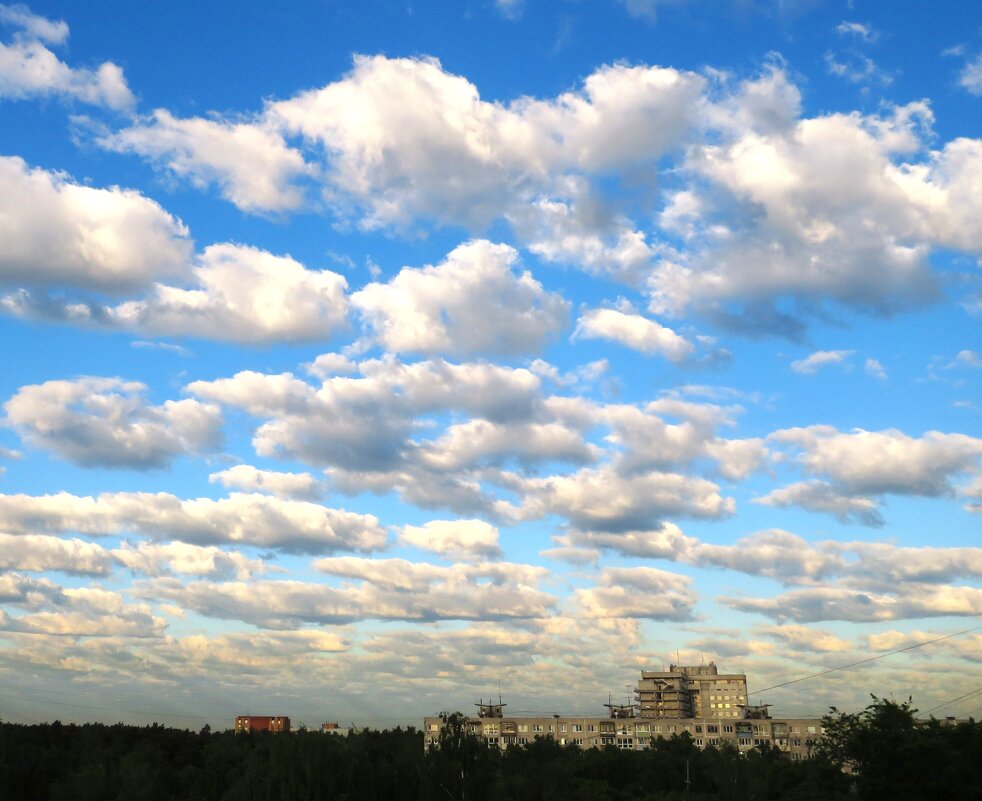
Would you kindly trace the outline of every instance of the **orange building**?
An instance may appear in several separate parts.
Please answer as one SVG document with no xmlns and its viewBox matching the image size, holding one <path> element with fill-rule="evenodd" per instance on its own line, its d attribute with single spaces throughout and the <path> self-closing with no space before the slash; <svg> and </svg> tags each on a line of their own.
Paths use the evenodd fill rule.
<svg viewBox="0 0 982 801">
<path fill-rule="evenodd" d="M 290 718 L 283 716 L 237 716 L 235 719 L 235 733 L 257 731 L 286 732 L 290 732 L 291 728 Z"/>
</svg>

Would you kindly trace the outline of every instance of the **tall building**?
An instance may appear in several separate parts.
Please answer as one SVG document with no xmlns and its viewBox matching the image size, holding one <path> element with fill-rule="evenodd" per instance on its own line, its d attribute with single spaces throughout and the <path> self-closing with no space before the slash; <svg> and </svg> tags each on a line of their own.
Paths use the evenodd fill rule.
<svg viewBox="0 0 982 801">
<path fill-rule="evenodd" d="M 235 719 L 235 733 L 258 731 L 283 732 L 290 732 L 291 728 L 290 718 L 285 716 L 237 716 Z"/>
<path fill-rule="evenodd" d="M 747 705 L 747 684 L 745 674 L 719 674 L 716 664 L 712 661 L 708 665 L 692 666 L 670 665 L 668 670 L 663 672 L 643 671 L 635 692 L 641 718 L 667 718 L 671 719 L 703 717 L 736 718 L 744 717 L 742 711 Z"/>
</svg>

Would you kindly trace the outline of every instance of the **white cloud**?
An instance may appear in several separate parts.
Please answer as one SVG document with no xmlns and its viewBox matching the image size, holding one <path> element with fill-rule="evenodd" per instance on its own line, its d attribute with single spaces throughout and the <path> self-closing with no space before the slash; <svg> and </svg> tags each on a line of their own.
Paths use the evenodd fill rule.
<svg viewBox="0 0 982 801">
<path fill-rule="evenodd" d="M 177 456 L 215 449 L 221 441 L 221 419 L 218 407 L 194 400 L 168 401 L 159 406 L 149 405 L 143 396 L 147 388 L 142 384 L 115 378 L 82 377 L 71 381 L 57 380 L 22 387 L 4 405 L 6 421 L 27 443 L 50 451 L 62 458 L 83 466 L 146 469 L 165 467 Z"/>
<path fill-rule="evenodd" d="M 960 72 L 958 78 L 959 85 L 970 93 L 976 96 L 982 96 L 982 53 L 972 61 L 966 63 Z"/>
<path fill-rule="evenodd" d="M 865 525 L 878 527 L 883 525 L 884 521 L 877 501 L 871 498 L 846 494 L 837 490 L 826 482 L 818 480 L 797 482 L 787 486 L 775 489 L 763 496 L 753 499 L 753 503 L 773 507 L 782 507 L 797 506 L 811 511 L 831 514 L 844 523 L 856 522 Z"/>
<path fill-rule="evenodd" d="M 0 281 L 37 285 L 59 285 L 115 291 L 137 288 L 163 276 L 184 274 L 188 270 L 192 246 L 185 227 L 153 201 L 135 191 L 116 188 L 101 189 L 78 185 L 61 173 L 29 168 L 21 158 L 0 156 L 0 239 L 5 243 L 0 257 Z"/>
<path fill-rule="evenodd" d="M 42 635 L 51 635 L 77 637 L 160 637 L 167 625 L 165 619 L 153 615 L 149 605 L 128 603 L 121 594 L 96 587 L 79 587 L 62 589 L 60 602 L 54 607 L 15 617 L 0 618 L 0 628 L 6 631 Z"/>
<path fill-rule="evenodd" d="M 96 544 L 77 539 L 64 539 L 48 535 L 0 533 L 0 571 L 16 570 L 34 572 L 57 571 L 77 575 L 101 576 L 110 573 L 112 560 L 108 551 Z"/>
<path fill-rule="evenodd" d="M 401 539 L 407 544 L 455 559 L 478 559 L 497 558 L 502 555 L 497 528 L 483 521 L 474 519 L 462 520 L 432 520 L 420 526 L 406 525 L 401 528 Z"/>
<path fill-rule="evenodd" d="M 833 351 L 818 351 L 811 354 L 803 359 L 792 361 L 790 366 L 792 371 L 804 375 L 813 375 L 822 367 L 832 364 L 842 364 L 855 352 L 850 350 L 837 350 Z"/>
<path fill-rule="evenodd" d="M 182 499 L 167 493 L 104 493 L 95 497 L 73 495 L 64 492 L 47 496 L 0 495 L 0 530 L 11 532 L 79 533 L 91 536 L 116 536 L 133 533 L 158 541 L 176 539 L 195 545 L 236 544 L 301 553 L 320 554 L 343 550 L 370 552 L 385 547 L 388 535 L 375 516 L 355 513 L 307 502 L 286 500 L 257 494 L 232 493 L 229 497 L 215 500 L 210 498 Z"/>
<path fill-rule="evenodd" d="M 843 36 L 855 36 L 865 42 L 871 42 L 878 38 L 878 34 L 870 24 L 865 24 L 856 22 L 844 21 L 836 25 L 835 32 Z"/>
<path fill-rule="evenodd" d="M 933 246 L 977 247 L 975 232 L 962 230 L 968 209 L 978 210 L 978 195 L 969 183 L 980 162 L 975 140 L 957 140 L 921 159 L 933 115 L 924 103 L 913 103 L 880 117 L 838 113 L 809 119 L 797 119 L 797 94 L 782 101 L 789 112 L 779 124 L 771 114 L 765 126 L 733 114 L 726 102 L 713 108 L 714 124 L 734 126 L 721 143 L 692 147 L 685 163 L 699 207 L 704 210 L 697 229 L 703 244 L 660 261 L 650 281 L 653 312 L 678 311 L 691 304 L 713 313 L 725 324 L 740 325 L 740 318 L 725 304 L 738 300 L 749 303 L 743 325 L 800 334 L 800 322 L 774 305 L 781 297 L 805 304 L 832 301 L 863 311 L 887 313 L 922 304 L 937 297 L 937 287 L 926 260 Z"/>
<path fill-rule="evenodd" d="M 525 519 L 533 519 L 553 514 L 565 517 L 577 528 L 613 531 L 656 528 L 666 516 L 680 516 L 704 519 L 719 519 L 734 513 L 734 500 L 720 496 L 718 485 L 704 479 L 680 474 L 654 471 L 637 474 L 621 475 L 609 465 L 598 468 L 585 468 L 573 474 L 516 480 L 523 494 L 523 502 L 518 514 Z"/>
<path fill-rule="evenodd" d="M 683 621 L 692 619 L 695 613 L 693 609 L 698 597 L 691 588 L 692 578 L 651 567 L 634 567 L 630 568 L 605 568 L 601 573 L 596 587 L 576 590 L 576 599 L 587 617 L 638 618 L 661 620 Z"/>
<path fill-rule="evenodd" d="M 192 275 L 198 286 L 189 290 L 157 283 L 148 299 L 128 301 L 104 312 L 110 324 L 154 335 L 186 335 L 251 344 L 271 342 L 326 339 L 345 322 L 347 311 L 346 280 L 335 272 L 309 270 L 289 256 L 277 256 L 256 248 L 232 244 L 218 244 L 205 248 Z"/>
<path fill-rule="evenodd" d="M 694 352 L 694 346 L 682 336 L 654 321 L 637 314 L 629 314 L 613 309 L 593 309 L 585 312 L 579 318 L 574 336 L 589 339 L 601 338 L 620 342 L 629 347 L 647 354 L 659 354 L 675 362 L 683 361 Z"/>
<path fill-rule="evenodd" d="M 974 587 L 926 587 L 915 590 L 907 586 L 902 594 L 873 593 L 843 588 L 816 588 L 796 590 L 765 599 L 739 598 L 721 598 L 723 603 L 741 611 L 757 612 L 781 621 L 790 619 L 800 623 L 834 620 L 869 622 L 945 616 L 978 616 L 982 611 L 982 590 Z"/>
<path fill-rule="evenodd" d="M 30 39 L 34 39 L 56 45 L 65 43 L 69 35 L 69 26 L 62 20 L 52 20 L 32 13 L 28 7 L 22 4 L 12 5 L 0 4 L 0 22 L 21 30 L 23 35 Z"/>
<path fill-rule="evenodd" d="M 917 439 L 892 428 L 878 432 L 859 430 L 843 433 L 825 425 L 780 430 L 769 437 L 770 441 L 791 446 L 800 450 L 796 458 L 807 473 L 828 477 L 838 492 L 856 496 L 887 493 L 935 497 L 952 492 L 950 482 L 953 477 L 972 470 L 982 456 L 982 440 L 961 434 L 948 434 L 931 431 Z"/>
<path fill-rule="evenodd" d="M 315 500 L 323 495 L 325 490 L 321 481 L 315 478 L 309 473 L 292 473 L 264 470 L 245 464 L 210 474 L 208 481 L 221 483 L 224 487 L 250 491 L 265 492 L 278 497 L 306 500 Z"/>
<path fill-rule="evenodd" d="M 233 575 L 240 580 L 250 579 L 253 574 L 264 572 L 264 563 L 257 559 L 251 559 L 236 551 L 225 551 L 213 546 L 200 546 L 177 542 L 163 544 L 147 542 L 140 542 L 135 545 L 126 542 L 112 551 L 113 559 L 130 570 L 150 576 L 176 574 L 222 578 Z"/>
<path fill-rule="evenodd" d="M 886 380 L 888 376 L 887 372 L 883 365 L 875 358 L 867 358 L 865 362 L 864 369 L 868 375 L 879 380 Z"/>
<path fill-rule="evenodd" d="M 0 98 L 6 97 L 16 99 L 53 95 L 120 110 L 130 108 L 136 102 L 123 75 L 122 69 L 112 62 L 105 62 L 95 69 L 73 68 L 61 61 L 45 44 L 58 45 L 65 43 L 70 32 L 65 21 L 55 21 L 33 14 L 23 5 L 10 6 L 0 4 L 0 23 L 19 29 L 10 43 L 0 43 Z"/>
<path fill-rule="evenodd" d="M 56 300 L 23 290 L 0 300 L 0 307 L 16 315 L 110 328 L 121 328 L 152 336 L 190 336 L 247 344 L 260 344 L 325 339 L 345 324 L 348 306 L 345 278 L 330 271 L 308 270 L 289 256 L 277 256 L 256 248 L 226 243 L 207 247 L 188 277 L 197 284 L 186 288 L 157 283 L 146 298 L 126 301 L 116 306 Z"/>
<path fill-rule="evenodd" d="M 318 583 L 291 581 L 267 581 L 218 583 L 199 581 L 184 585 L 172 579 L 158 579 L 139 586 L 141 595 L 169 601 L 207 616 L 241 620 L 269 628 L 296 628 L 302 623 L 335 624 L 367 619 L 392 620 L 500 620 L 545 617 L 556 600 L 534 586 L 547 574 L 543 568 L 505 563 L 478 564 L 444 567 L 396 559 L 374 560 L 345 557 L 315 561 L 318 570 L 356 582 L 338 588 Z"/>
<path fill-rule="evenodd" d="M 224 197 L 246 212 L 280 212 L 298 209 L 304 202 L 303 193 L 295 184 L 296 179 L 312 174 L 313 169 L 298 151 L 290 148 L 279 133 L 266 124 L 197 118 L 179 119 L 163 109 L 156 109 L 150 118 L 98 139 L 99 144 L 108 149 L 139 154 L 199 187 L 217 184 Z"/>
<path fill-rule="evenodd" d="M 268 106 L 265 116 L 288 131 L 320 143 L 328 157 L 331 186 L 340 201 L 347 197 L 363 207 L 367 226 L 402 224 L 419 217 L 469 224 L 483 224 L 502 215 L 518 198 L 527 200 L 551 185 L 551 176 L 564 170 L 614 171 L 652 160 L 677 144 L 689 126 L 703 79 L 691 73 L 652 67 L 604 66 L 586 78 L 582 90 L 565 93 L 551 100 L 519 99 L 506 106 L 481 100 L 477 88 L 464 78 L 448 73 L 434 59 L 391 59 L 379 57 L 356 57 L 354 69 L 342 80 Z"/>
<path fill-rule="evenodd" d="M 549 336 L 567 324 L 568 304 L 559 294 L 545 292 L 528 271 L 516 276 L 517 251 L 506 245 L 496 245 L 485 240 L 476 240 L 459 246 L 450 252 L 443 264 L 416 269 L 405 268 L 387 284 L 374 283 L 353 294 L 352 301 L 383 346 L 393 352 L 415 352 L 459 355 L 477 353 L 510 354 L 539 351 Z"/>
</svg>

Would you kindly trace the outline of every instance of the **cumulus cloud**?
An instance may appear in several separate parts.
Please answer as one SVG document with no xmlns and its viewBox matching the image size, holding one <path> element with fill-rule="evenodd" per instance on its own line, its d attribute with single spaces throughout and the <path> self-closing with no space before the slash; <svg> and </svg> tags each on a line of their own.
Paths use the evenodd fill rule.
<svg viewBox="0 0 982 801">
<path fill-rule="evenodd" d="M 801 623 L 835 620 L 858 622 L 868 622 L 946 616 L 978 616 L 982 611 L 982 590 L 974 587 L 940 587 L 927 586 L 915 589 L 907 586 L 903 594 L 874 593 L 845 588 L 814 588 L 790 591 L 771 598 L 720 598 L 723 603 L 739 611 L 757 612 L 781 621 L 789 619 Z"/>
<path fill-rule="evenodd" d="M 388 535 L 375 516 L 358 514 L 307 502 L 286 500 L 257 494 L 234 493 L 223 499 L 181 499 L 167 493 L 104 493 L 98 496 L 78 496 L 63 492 L 52 496 L 0 495 L 0 529 L 12 532 L 78 533 L 93 536 L 114 536 L 133 533 L 158 541 L 178 539 L 195 545 L 236 544 L 299 553 L 321 554 L 342 550 L 369 552 L 385 547 Z M 214 551 L 199 558 L 212 558 Z"/>
<path fill-rule="evenodd" d="M 817 351 L 802 359 L 793 361 L 790 366 L 792 371 L 804 375 L 813 375 L 822 367 L 833 364 L 843 364 L 855 352 L 850 350 L 835 350 L 833 351 Z"/>
<path fill-rule="evenodd" d="M 190 288 L 155 283 L 147 297 L 113 306 L 57 300 L 23 291 L 8 296 L 0 302 L 9 313 L 110 328 L 120 328 L 151 336 L 189 336 L 247 344 L 326 339 L 345 323 L 348 304 L 345 278 L 333 272 L 309 270 L 289 256 L 277 256 L 256 248 L 228 243 L 206 247 L 189 274 Z"/>
<path fill-rule="evenodd" d="M 345 322 L 347 311 L 346 280 L 338 274 L 327 270 L 309 270 L 289 256 L 277 256 L 256 248 L 231 243 L 208 246 L 201 255 L 192 276 L 197 286 L 189 289 L 157 284 L 148 298 L 126 302 L 105 312 L 110 324 L 153 335 L 187 335 L 250 344 L 285 341 L 326 339 Z"/>
<path fill-rule="evenodd" d="M 107 637 L 118 636 L 143 638 L 161 636 L 168 623 L 165 619 L 153 615 L 149 605 L 129 603 L 121 594 L 98 587 L 79 587 L 62 589 L 56 603 L 28 614 L 0 618 L 0 630 L 38 635 L 51 635 L 75 637 Z"/>
<path fill-rule="evenodd" d="M 843 523 L 858 523 L 869 526 L 880 527 L 885 522 L 880 511 L 878 501 L 868 497 L 849 495 L 838 491 L 831 485 L 822 480 L 800 481 L 787 486 L 775 489 L 763 496 L 753 499 L 753 503 L 773 507 L 786 507 L 797 506 L 811 511 L 829 514 L 834 516 Z"/>
<path fill-rule="evenodd" d="M 654 67 L 604 66 L 586 78 L 582 90 L 568 92 L 550 100 L 519 99 L 508 105 L 481 100 L 478 89 L 463 77 L 447 73 L 435 59 L 395 59 L 357 56 L 353 70 L 342 80 L 269 105 L 264 116 L 287 131 L 319 144 L 328 156 L 330 185 L 340 200 L 347 198 L 362 207 L 364 225 L 399 225 L 418 217 L 480 226 L 504 214 L 517 197 L 526 201 L 553 184 L 553 175 L 568 170 L 617 171 L 655 158 L 676 145 L 692 123 L 695 102 L 705 81 L 695 74 Z"/>
<path fill-rule="evenodd" d="M 79 185 L 64 174 L 30 167 L 18 157 L 0 157 L 0 238 L 5 243 L 0 258 L 0 282 L 44 286 L 58 285 L 117 292 L 144 286 L 151 281 L 164 276 L 185 274 L 189 266 L 192 246 L 185 226 L 154 202 L 135 191 L 116 188 L 102 189 Z"/>
<path fill-rule="evenodd" d="M 240 580 L 249 579 L 253 574 L 264 573 L 265 565 L 261 560 L 249 558 L 237 551 L 226 551 L 213 546 L 199 546 L 181 542 L 162 543 L 140 542 L 134 545 L 125 541 L 122 546 L 112 551 L 112 556 L 115 561 L 133 572 L 151 576 L 176 574 L 222 578 L 233 576 Z"/>
<path fill-rule="evenodd" d="M 4 405 L 6 422 L 27 442 L 81 466 L 146 469 L 166 467 L 176 456 L 212 450 L 221 442 L 220 413 L 216 406 L 194 400 L 168 401 L 159 406 L 149 405 L 144 397 L 146 386 L 116 378 L 82 377 L 71 381 L 57 380 L 22 387 Z"/>
<path fill-rule="evenodd" d="M 933 431 L 916 438 L 894 429 L 875 431 L 855 430 L 846 434 L 826 425 L 781 430 L 769 436 L 771 441 L 791 447 L 805 472 L 830 479 L 835 490 L 848 495 L 861 496 L 891 493 L 935 497 L 952 493 L 951 478 L 974 469 L 982 455 L 982 440 L 962 434 L 949 434 Z"/>
<path fill-rule="evenodd" d="M 277 212 L 295 210 L 303 204 L 303 193 L 295 184 L 296 180 L 313 172 L 300 153 L 287 145 L 281 134 L 268 125 L 202 118 L 178 119 L 164 109 L 156 109 L 150 117 L 117 132 L 103 136 L 97 141 L 104 147 L 115 151 L 136 153 L 201 188 L 216 183 L 223 196 L 241 209 L 251 212 Z"/>
<path fill-rule="evenodd" d="M 597 586 L 587 589 L 576 590 L 576 599 L 587 617 L 640 618 L 679 621 L 690 620 L 694 617 L 693 609 L 698 597 L 691 587 L 692 581 L 690 577 L 650 567 L 635 567 L 631 568 L 605 568 L 600 574 Z"/>
<path fill-rule="evenodd" d="M 278 629 L 295 628 L 304 623 L 334 624 L 366 619 L 393 620 L 497 620 L 545 617 L 556 600 L 534 587 L 547 573 L 543 568 L 505 563 L 479 564 L 442 567 L 396 559 L 372 560 L 345 557 L 315 561 L 317 570 L 355 581 L 349 586 L 335 587 L 324 584 L 293 581 L 271 581 L 214 583 L 201 581 L 182 584 L 172 579 L 155 579 L 138 587 L 141 595 L 169 601 L 207 616 L 242 620 L 258 626 Z"/>
<path fill-rule="evenodd" d="M 190 384 L 191 393 L 216 401 L 245 408 L 251 414 L 269 419 L 257 428 L 252 442 L 260 455 L 296 459 L 328 469 L 339 485 L 346 490 L 387 492 L 398 486 L 404 496 L 428 506 L 443 505 L 433 496 L 462 495 L 470 499 L 467 503 L 450 503 L 450 508 L 476 510 L 484 501 L 474 502 L 475 492 L 463 460 L 448 452 L 453 439 L 427 443 L 418 442 L 413 434 L 433 428 L 417 424 L 428 416 L 449 412 L 470 414 L 491 424 L 482 445 L 462 441 L 474 460 L 494 460 L 509 440 L 510 426 L 536 418 L 541 412 L 541 380 L 530 371 L 480 363 L 452 364 L 439 359 L 405 365 L 392 359 L 361 361 L 358 376 L 330 376 L 318 389 L 289 375 L 273 376 L 245 372 L 228 379 Z M 525 450 L 527 460 L 537 459 L 534 447 L 545 449 L 544 458 L 555 454 L 549 430 Z M 581 443 L 572 443 L 578 457 L 589 450 Z M 569 436 L 562 440 L 562 448 L 572 447 Z"/>
<path fill-rule="evenodd" d="M 581 315 L 577 323 L 575 336 L 587 339 L 601 338 L 616 341 L 643 353 L 663 355 L 671 361 L 678 362 L 683 360 L 693 353 L 694 345 L 670 329 L 640 315 L 627 313 L 613 309 L 593 309 Z"/>
<path fill-rule="evenodd" d="M 637 474 L 621 475 L 608 464 L 598 468 L 585 468 L 573 474 L 517 480 L 524 498 L 518 514 L 525 519 L 533 519 L 549 515 L 559 515 L 566 518 L 577 528 L 616 531 L 657 527 L 665 517 L 691 517 L 703 519 L 719 519 L 731 515 L 735 509 L 734 500 L 721 495 L 717 485 L 705 479 L 679 474 L 654 471 Z"/>
<path fill-rule="evenodd" d="M 462 355 L 477 353 L 513 354 L 539 350 L 548 338 L 566 324 L 569 305 L 560 295 L 546 292 L 529 272 L 514 273 L 519 254 L 511 247 L 478 240 L 457 246 L 442 264 L 418 269 L 405 268 L 387 284 L 374 283 L 353 294 L 352 301 L 380 343 L 391 352 L 414 352 Z"/>
<path fill-rule="evenodd" d="M 401 528 L 400 535 L 404 543 L 454 559 L 493 559 L 502 556 L 497 528 L 483 521 L 475 519 L 463 519 L 461 520 L 432 520 L 420 526 L 406 525 Z"/>
<path fill-rule="evenodd" d="M 0 44 L 0 98 L 24 99 L 34 97 L 55 96 L 124 111 L 135 103 L 120 66 L 106 61 L 95 69 L 70 67 L 59 59 L 45 44 L 60 45 L 66 43 L 69 33 L 68 25 L 62 20 L 51 20 L 32 13 L 23 5 L 0 5 L 0 23 L 16 29 L 13 41 Z"/>
<path fill-rule="evenodd" d="M 112 558 L 109 552 L 99 545 L 78 539 L 64 539 L 50 535 L 0 533 L 0 571 L 18 571 L 37 572 L 56 571 L 75 575 L 106 576 L 111 570 Z"/>
<path fill-rule="evenodd" d="M 292 473 L 262 470 L 250 465 L 237 465 L 231 468 L 210 474 L 209 481 L 213 483 L 217 482 L 228 488 L 251 491 L 266 492 L 278 497 L 306 500 L 315 500 L 324 494 L 323 483 L 308 473 Z"/>
<path fill-rule="evenodd" d="M 697 145 L 686 159 L 693 205 L 701 210 L 696 226 L 702 243 L 660 261 L 651 277 L 652 311 L 663 313 L 694 306 L 714 314 L 719 321 L 736 326 L 740 319 L 728 312 L 728 302 L 742 301 L 754 327 L 801 334 L 796 314 L 831 300 L 859 310 L 888 313 L 916 306 L 937 297 L 937 287 L 926 260 L 934 246 L 977 249 L 976 234 L 962 229 L 967 210 L 978 208 L 978 195 L 967 183 L 979 168 L 979 142 L 957 139 L 923 157 L 933 117 L 925 103 L 910 103 L 884 115 L 834 114 L 813 118 L 798 118 L 798 93 L 778 92 L 777 83 L 787 84 L 786 76 L 774 69 L 761 80 L 771 82 L 775 107 L 785 106 L 783 115 L 748 121 L 732 111 L 733 105 L 747 109 L 750 87 L 713 108 L 713 121 L 730 133 L 719 143 Z M 777 302 L 782 299 L 799 305 L 790 311 Z"/>
</svg>

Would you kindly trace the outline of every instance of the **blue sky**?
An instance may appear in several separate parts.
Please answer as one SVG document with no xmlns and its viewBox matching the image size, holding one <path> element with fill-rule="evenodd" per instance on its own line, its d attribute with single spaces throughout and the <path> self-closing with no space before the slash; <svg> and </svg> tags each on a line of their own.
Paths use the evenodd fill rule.
<svg viewBox="0 0 982 801">
<path fill-rule="evenodd" d="M 290 3 L 38 3 L 0 7 L 0 323 L 6 366 L 0 377 L 0 667 L 3 720 L 90 719 L 224 725 L 244 711 L 392 726 L 502 690 L 517 710 L 593 712 L 646 668 L 712 659 L 760 688 L 876 655 L 875 663 L 756 697 L 791 715 L 862 706 L 873 691 L 947 714 L 977 713 L 978 697 L 939 707 L 974 688 L 982 654 L 981 409 L 982 15 L 974 3 L 663 1 Z M 963 631 L 960 635 L 898 655 L 890 651 Z"/>
</svg>

